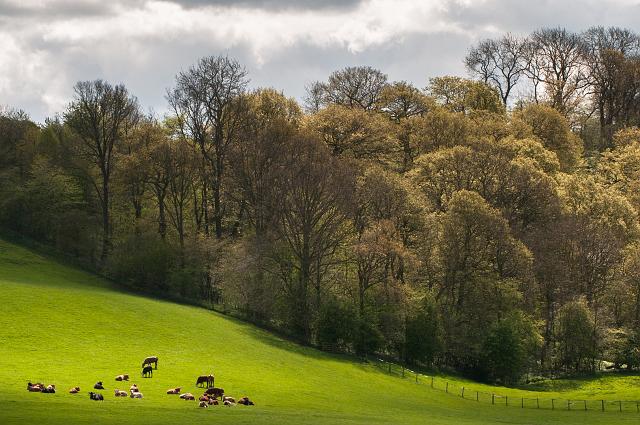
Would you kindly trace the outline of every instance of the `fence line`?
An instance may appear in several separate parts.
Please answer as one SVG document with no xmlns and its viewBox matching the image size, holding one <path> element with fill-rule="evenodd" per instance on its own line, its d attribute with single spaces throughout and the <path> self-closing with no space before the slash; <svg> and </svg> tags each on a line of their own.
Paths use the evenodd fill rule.
<svg viewBox="0 0 640 425">
<path fill-rule="evenodd" d="M 491 392 L 476 390 L 466 386 L 461 386 L 435 376 L 421 374 L 398 365 L 379 359 L 382 368 L 390 374 L 404 378 L 414 375 L 416 384 L 425 385 L 436 391 L 441 391 L 464 399 L 481 403 L 526 409 L 534 409 L 576 411 L 627 412 L 640 413 L 640 400 L 617 400 L 595 399 L 538 398 L 498 394 Z"/>
</svg>

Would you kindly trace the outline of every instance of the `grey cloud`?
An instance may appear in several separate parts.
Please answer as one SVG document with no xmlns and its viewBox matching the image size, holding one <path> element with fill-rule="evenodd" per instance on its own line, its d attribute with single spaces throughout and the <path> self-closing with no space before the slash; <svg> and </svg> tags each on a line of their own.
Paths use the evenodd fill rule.
<svg viewBox="0 0 640 425">
<path fill-rule="evenodd" d="M 596 25 L 614 25 L 632 28 L 637 27 L 637 19 L 640 14 L 640 2 L 623 4 L 619 2 L 596 0 L 538 0 L 534 2 L 527 0 L 491 0 L 484 2 L 472 3 L 464 7 L 449 7 L 448 16 L 453 20 L 460 23 L 462 27 L 482 31 L 488 26 L 517 33 L 527 33 L 542 27 L 565 27 L 574 31 L 580 31 Z"/>
<path fill-rule="evenodd" d="M 189 8 L 194 7 L 219 6 L 226 7 L 256 8 L 260 9 L 276 11 L 283 10 L 342 10 L 356 8 L 364 0 L 167 0 L 173 3 Z"/>
<path fill-rule="evenodd" d="M 7 0 L 0 0 L 0 17 L 5 19 L 13 17 L 18 18 L 41 17 L 66 17 L 101 16 L 113 13 L 114 9 L 114 3 L 93 0 L 89 1 L 77 0 L 60 0 L 39 4 L 30 4 L 27 2 L 18 2 Z"/>
</svg>

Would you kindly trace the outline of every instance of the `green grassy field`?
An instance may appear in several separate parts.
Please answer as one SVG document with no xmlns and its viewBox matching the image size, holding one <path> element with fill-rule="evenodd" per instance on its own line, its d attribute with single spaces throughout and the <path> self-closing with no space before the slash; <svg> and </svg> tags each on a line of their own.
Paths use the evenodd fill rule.
<svg viewBox="0 0 640 425">
<path fill-rule="evenodd" d="M 61 265 L 25 249 L 0 240 L 0 424 L 44 423 L 49 424 L 103 423 L 124 424 L 176 424 L 202 422 L 243 424 L 374 424 L 381 423 L 412 424 L 585 424 L 638 423 L 640 415 L 631 413 L 521 409 L 480 403 L 430 389 L 428 384 L 416 385 L 414 376 L 403 379 L 386 374 L 378 365 L 360 363 L 348 357 L 330 355 L 283 340 L 247 324 L 203 309 L 140 297 L 120 291 L 109 282 L 87 273 Z M 455 385 L 517 397 L 638 399 L 640 383 L 638 376 L 608 376 L 592 380 L 563 381 L 534 391 L 491 387 L 446 377 Z M 195 377 L 212 371 L 216 375 L 216 384 L 235 396 L 248 395 L 257 405 L 198 409 L 195 404 L 164 394 L 168 388 L 178 386 L 197 395 Z M 113 388 L 128 388 L 129 384 L 116 383 L 114 376 L 128 372 L 144 394 L 143 400 L 115 399 Z M 146 355 L 159 355 L 159 367 L 151 379 L 140 379 L 140 362 Z M 25 386 L 28 380 L 57 384 L 58 394 L 28 393 Z M 105 402 L 89 401 L 87 393 L 99 379 L 105 383 Z M 81 394 L 71 395 L 66 391 L 72 386 L 81 386 Z"/>
</svg>

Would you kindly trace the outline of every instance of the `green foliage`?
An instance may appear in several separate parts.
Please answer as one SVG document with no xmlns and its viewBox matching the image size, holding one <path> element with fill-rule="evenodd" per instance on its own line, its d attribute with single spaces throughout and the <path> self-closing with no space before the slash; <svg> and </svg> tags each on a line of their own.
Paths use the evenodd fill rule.
<svg viewBox="0 0 640 425">
<path fill-rule="evenodd" d="M 590 372 L 594 370 L 596 357 L 598 353 L 598 347 L 596 337 L 596 330 L 593 316 L 584 299 L 579 299 L 568 303 L 561 308 L 558 313 L 558 319 L 556 327 L 556 338 L 558 342 L 557 351 L 557 359 L 558 365 L 566 370 L 577 372 Z"/>
<path fill-rule="evenodd" d="M 483 345 L 483 353 L 484 359 L 483 366 L 489 380 L 509 384 L 516 383 L 532 364 L 541 339 L 532 321 L 521 312 L 514 311 L 492 324 Z"/>
<path fill-rule="evenodd" d="M 556 153 L 563 171 L 568 171 L 572 170 L 579 164 L 581 155 L 583 150 L 582 142 L 579 137 L 572 133 L 567 119 L 559 112 L 551 107 L 539 104 L 530 104 L 521 111 L 516 112 L 515 116 L 519 119 L 531 126 L 534 135 L 540 139 L 546 148 Z"/>
<path fill-rule="evenodd" d="M 169 277 L 174 266 L 175 256 L 171 247 L 161 240 L 157 233 L 134 233 L 118 244 L 110 260 L 108 268 L 110 274 L 113 278 L 123 282 L 135 288 L 158 293 L 166 293 L 169 288 Z"/>
<path fill-rule="evenodd" d="M 426 91 L 448 109 L 454 112 L 462 112 L 467 113 L 475 111 L 485 111 L 497 113 L 504 113 L 505 109 L 499 94 L 496 90 L 488 85 L 481 82 L 452 76 L 439 77 L 431 78 Z"/>
<path fill-rule="evenodd" d="M 404 355 L 406 362 L 413 363 L 419 362 L 426 365 L 432 365 L 434 361 L 441 352 L 443 347 L 442 334 L 442 325 L 437 304 L 434 298 L 429 293 L 418 307 L 418 311 L 407 319 L 406 330 Z"/>
<path fill-rule="evenodd" d="M 356 324 L 358 319 L 353 309 L 341 304 L 338 300 L 330 300 L 324 304 L 320 311 L 317 327 L 317 340 L 320 347 L 325 350 L 330 351 L 343 351 L 348 349 L 354 341 L 354 331 L 357 329 Z"/>
</svg>

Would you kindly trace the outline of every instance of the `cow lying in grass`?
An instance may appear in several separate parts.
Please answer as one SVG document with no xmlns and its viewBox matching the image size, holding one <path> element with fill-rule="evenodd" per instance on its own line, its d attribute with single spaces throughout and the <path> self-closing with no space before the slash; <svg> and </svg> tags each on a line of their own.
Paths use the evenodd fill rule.
<svg viewBox="0 0 640 425">
<path fill-rule="evenodd" d="M 195 396 L 193 394 L 189 393 L 184 393 L 179 396 L 179 398 L 186 400 L 195 400 Z"/>
<path fill-rule="evenodd" d="M 99 401 L 103 401 L 104 399 L 103 395 L 98 393 L 90 392 L 89 391 L 89 396 L 91 400 Z"/>
<path fill-rule="evenodd" d="M 122 374 L 115 377 L 116 382 L 117 381 L 128 381 L 129 379 L 129 375 L 127 374 Z"/>
<path fill-rule="evenodd" d="M 182 387 L 178 387 L 171 389 L 167 390 L 166 394 L 180 394 L 181 388 Z"/>
<path fill-rule="evenodd" d="M 69 390 L 70 395 L 71 394 L 76 394 L 80 392 L 80 387 L 74 387 Z"/>
<path fill-rule="evenodd" d="M 135 398 L 139 399 L 143 398 L 143 394 L 139 392 L 131 390 L 130 391 L 130 396 L 131 398 Z"/>
<path fill-rule="evenodd" d="M 94 389 L 98 389 L 103 390 L 105 389 L 103 385 L 102 381 L 97 382 L 94 386 Z"/>
<path fill-rule="evenodd" d="M 239 399 L 237 403 L 240 404 L 247 406 L 254 405 L 254 401 L 253 403 L 247 396 L 245 396 L 240 399 Z"/>
<path fill-rule="evenodd" d="M 41 392 L 44 387 L 44 384 L 40 383 L 33 384 L 30 382 L 28 382 L 27 386 L 27 390 L 31 392 Z"/>
<path fill-rule="evenodd" d="M 208 407 L 208 403 L 204 401 L 200 401 L 198 406 L 201 408 L 206 408 Z"/>
<path fill-rule="evenodd" d="M 139 390 L 137 384 L 134 383 L 132 386 L 131 384 L 130 391 L 139 392 Z"/>
<path fill-rule="evenodd" d="M 126 397 L 127 395 L 126 391 L 120 390 L 119 389 L 115 389 L 114 392 L 115 397 Z"/>
<path fill-rule="evenodd" d="M 200 398 L 199 396 L 199 401 L 208 403 L 210 405 L 217 405 L 219 404 L 217 400 L 212 396 L 209 395 L 205 393 Z"/>
<path fill-rule="evenodd" d="M 55 393 L 55 385 L 51 384 L 41 390 L 42 393 Z"/>
</svg>

